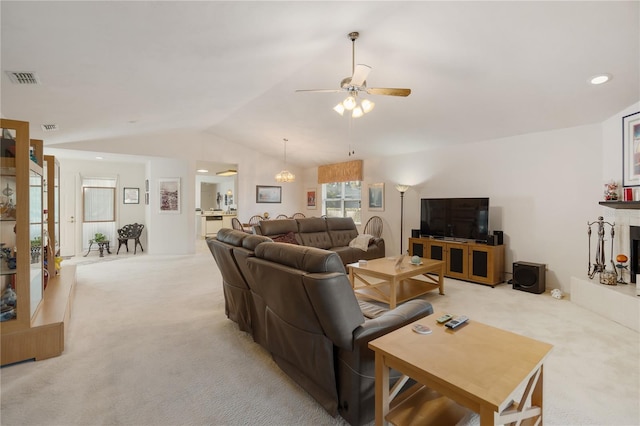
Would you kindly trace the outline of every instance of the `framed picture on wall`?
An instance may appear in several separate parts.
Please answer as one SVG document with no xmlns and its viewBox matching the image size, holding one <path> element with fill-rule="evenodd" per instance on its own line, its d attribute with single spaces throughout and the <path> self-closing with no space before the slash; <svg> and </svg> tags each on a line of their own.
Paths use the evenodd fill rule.
<svg viewBox="0 0 640 426">
<path fill-rule="evenodd" d="M 622 118 L 623 152 L 623 187 L 632 186 L 640 186 L 640 112 L 636 112 Z"/>
<path fill-rule="evenodd" d="M 256 185 L 256 203 L 281 203 L 281 186 L 264 186 Z"/>
<path fill-rule="evenodd" d="M 368 209 L 371 211 L 384 211 L 384 183 L 375 183 L 373 184 L 369 184 L 368 189 Z"/>
<path fill-rule="evenodd" d="M 317 204 L 317 193 L 315 188 L 311 189 L 307 189 L 306 194 L 306 201 L 307 209 L 316 209 Z"/>
<path fill-rule="evenodd" d="M 123 203 L 126 204 L 139 204 L 139 188 L 126 188 L 126 186 L 123 190 Z"/>
<path fill-rule="evenodd" d="M 168 213 L 178 214 L 180 213 L 181 197 L 180 178 L 159 178 L 158 181 L 159 209 L 159 213 Z"/>
</svg>

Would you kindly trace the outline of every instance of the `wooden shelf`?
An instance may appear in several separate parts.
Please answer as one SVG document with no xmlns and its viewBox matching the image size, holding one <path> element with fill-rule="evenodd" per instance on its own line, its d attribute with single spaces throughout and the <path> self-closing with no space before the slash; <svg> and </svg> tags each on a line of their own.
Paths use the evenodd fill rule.
<svg viewBox="0 0 640 426">
<path fill-rule="evenodd" d="M 640 209 L 640 201 L 600 201 L 599 204 L 606 207 L 617 209 Z"/>
<path fill-rule="evenodd" d="M 30 359 L 40 360 L 60 355 L 64 351 L 65 329 L 68 325 L 76 280 L 76 265 L 66 265 L 61 268 L 60 274 L 49 279 L 49 283 L 45 291 L 44 298 L 33 319 L 29 328 L 9 333 L 3 333 L 1 337 L 1 365 L 6 365 Z"/>
</svg>

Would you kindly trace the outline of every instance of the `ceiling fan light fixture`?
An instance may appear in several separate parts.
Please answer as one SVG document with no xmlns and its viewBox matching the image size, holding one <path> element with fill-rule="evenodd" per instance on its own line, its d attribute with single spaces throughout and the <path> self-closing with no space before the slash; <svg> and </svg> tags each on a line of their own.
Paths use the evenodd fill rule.
<svg viewBox="0 0 640 426">
<path fill-rule="evenodd" d="M 365 114 L 360 106 L 357 107 L 355 107 L 352 112 L 352 117 L 354 118 L 358 118 L 363 116 Z"/>
<path fill-rule="evenodd" d="M 375 107 L 375 103 L 367 99 L 363 99 L 361 103 L 361 106 L 364 113 L 367 113 L 371 111 Z"/>
<path fill-rule="evenodd" d="M 342 103 L 339 103 L 332 109 L 342 116 L 344 113 L 345 109 Z"/>
<path fill-rule="evenodd" d="M 356 101 L 355 97 L 351 96 L 349 96 L 343 101 L 343 105 L 345 109 L 350 111 L 354 109 L 356 106 Z"/>
</svg>

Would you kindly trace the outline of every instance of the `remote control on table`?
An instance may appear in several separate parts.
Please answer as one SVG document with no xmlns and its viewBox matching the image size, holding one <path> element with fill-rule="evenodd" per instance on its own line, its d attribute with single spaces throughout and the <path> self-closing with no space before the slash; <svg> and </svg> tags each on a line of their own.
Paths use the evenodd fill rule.
<svg viewBox="0 0 640 426">
<path fill-rule="evenodd" d="M 446 323 L 448 321 L 452 319 L 452 315 L 448 314 L 447 314 L 440 316 L 436 321 L 440 324 Z"/>
<path fill-rule="evenodd" d="M 454 329 L 458 327 L 468 321 L 468 317 L 461 315 L 463 316 L 459 316 L 452 320 L 446 323 L 445 326 L 451 329 Z"/>
<path fill-rule="evenodd" d="M 420 324 L 414 324 L 412 328 L 414 332 L 421 334 L 428 334 L 432 333 L 432 330 L 427 326 Z"/>
</svg>

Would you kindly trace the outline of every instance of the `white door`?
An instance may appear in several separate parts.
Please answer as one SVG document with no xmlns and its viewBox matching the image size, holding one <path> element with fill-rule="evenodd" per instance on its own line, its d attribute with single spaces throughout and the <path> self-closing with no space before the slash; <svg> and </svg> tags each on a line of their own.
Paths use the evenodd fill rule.
<svg viewBox="0 0 640 426">
<path fill-rule="evenodd" d="M 76 256 L 76 229 L 78 221 L 77 212 L 77 200 L 79 189 L 79 176 L 75 173 L 67 173 L 61 172 L 60 193 L 61 204 L 60 207 L 60 224 L 61 228 L 60 249 L 61 256 Z"/>
</svg>

